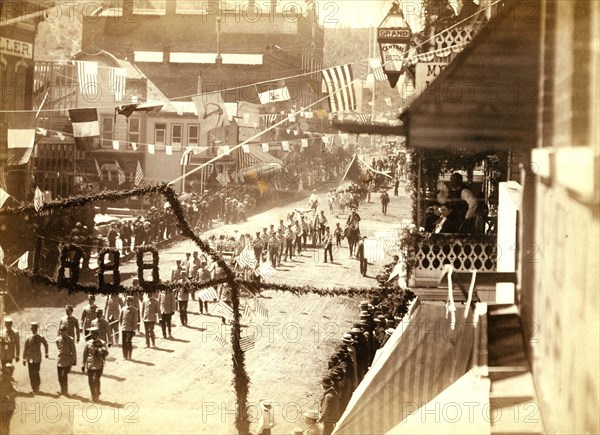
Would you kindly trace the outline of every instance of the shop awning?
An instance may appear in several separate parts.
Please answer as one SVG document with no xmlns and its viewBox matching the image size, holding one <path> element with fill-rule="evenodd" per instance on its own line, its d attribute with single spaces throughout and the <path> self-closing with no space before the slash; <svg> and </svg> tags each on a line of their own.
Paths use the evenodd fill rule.
<svg viewBox="0 0 600 435">
<path fill-rule="evenodd" d="M 400 122 L 390 123 L 374 123 L 354 122 L 350 121 L 346 122 L 342 121 L 340 122 L 333 121 L 331 126 L 342 132 L 353 134 L 358 134 L 381 135 L 385 136 L 404 135 L 406 131 L 404 124 Z"/>
<path fill-rule="evenodd" d="M 473 313 L 471 309 L 466 321 L 463 316 L 463 307 L 456 307 L 456 324 L 454 330 L 450 327 L 450 319 L 446 319 L 446 309 L 443 302 L 421 302 L 417 301 L 415 306 L 399 326 L 374 361 L 366 376 L 355 391 L 347 408 L 336 426 L 334 434 L 386 433 L 394 428 L 411 414 L 433 399 L 467 372 L 473 351 Z"/>
<path fill-rule="evenodd" d="M 527 13 L 521 2 L 511 1 L 471 42 L 419 96 L 403 113 L 401 117 L 407 127 L 407 142 L 409 146 L 420 148 L 446 148 L 512 150 L 533 148 L 536 144 L 540 41 L 540 7 L 538 2 L 527 3 Z M 424 85 L 417 82 L 416 87 Z"/>
</svg>

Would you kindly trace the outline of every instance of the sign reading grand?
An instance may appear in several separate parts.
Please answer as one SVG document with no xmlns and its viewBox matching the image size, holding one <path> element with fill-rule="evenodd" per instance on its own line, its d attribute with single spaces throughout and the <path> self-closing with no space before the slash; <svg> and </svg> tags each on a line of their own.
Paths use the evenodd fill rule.
<svg viewBox="0 0 600 435">
<path fill-rule="evenodd" d="M 410 41 L 411 37 L 412 37 L 410 29 L 402 28 L 392 29 L 394 28 L 388 29 L 383 28 L 378 30 L 378 38 L 383 39 L 390 40 L 394 40 L 398 42 L 406 42 Z"/>
<path fill-rule="evenodd" d="M 0 53 L 29 59 L 33 59 L 33 44 L 27 42 L 15 40 L 8 38 L 4 37 L 0 37 Z"/>
</svg>

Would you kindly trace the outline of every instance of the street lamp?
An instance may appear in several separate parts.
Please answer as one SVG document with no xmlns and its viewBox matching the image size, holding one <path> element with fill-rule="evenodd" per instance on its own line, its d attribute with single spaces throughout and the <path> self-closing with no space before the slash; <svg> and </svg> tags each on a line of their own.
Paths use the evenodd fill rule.
<svg viewBox="0 0 600 435">
<path fill-rule="evenodd" d="M 404 62 L 410 43 L 412 37 L 412 33 L 410 28 L 404 17 L 401 6 L 397 0 L 394 1 L 387 15 L 378 27 L 377 40 L 380 50 L 384 73 L 385 73 L 392 88 L 395 87 L 401 74 Z"/>
</svg>

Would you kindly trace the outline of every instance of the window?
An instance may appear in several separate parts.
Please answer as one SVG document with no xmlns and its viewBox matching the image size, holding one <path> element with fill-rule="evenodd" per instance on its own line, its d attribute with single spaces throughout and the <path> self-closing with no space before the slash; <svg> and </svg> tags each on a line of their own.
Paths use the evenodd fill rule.
<svg viewBox="0 0 600 435">
<path fill-rule="evenodd" d="M 102 131 L 101 130 L 102 147 L 112 148 L 112 141 L 114 137 L 114 117 L 103 117 L 101 125 Z"/>
<path fill-rule="evenodd" d="M 188 125 L 188 146 L 199 146 L 199 126 L 197 125 Z"/>
<path fill-rule="evenodd" d="M 162 146 L 166 145 L 166 124 L 164 123 L 157 123 L 156 125 L 155 123 L 154 134 L 154 139 L 155 145 L 162 145 Z"/>
<path fill-rule="evenodd" d="M 131 142 L 139 144 L 140 140 L 140 118 L 130 118 L 128 126 L 128 148 L 132 149 Z"/>
<path fill-rule="evenodd" d="M 181 150 L 183 139 L 183 128 L 182 124 L 173 124 L 171 127 L 171 146 L 172 144 L 174 150 Z"/>
</svg>

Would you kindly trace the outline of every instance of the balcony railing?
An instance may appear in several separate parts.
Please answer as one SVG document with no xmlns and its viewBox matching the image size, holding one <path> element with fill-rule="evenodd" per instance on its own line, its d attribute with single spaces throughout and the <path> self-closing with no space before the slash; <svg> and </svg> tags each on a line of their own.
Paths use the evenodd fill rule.
<svg viewBox="0 0 600 435">
<path fill-rule="evenodd" d="M 496 235 L 469 235 L 465 234 L 447 235 L 434 234 L 429 237 L 419 240 L 416 245 L 414 255 L 415 264 L 414 271 L 414 278 L 417 285 L 437 285 L 444 272 L 444 265 L 451 264 L 456 272 L 467 272 L 475 269 L 479 272 L 496 272 L 498 251 Z"/>
</svg>

